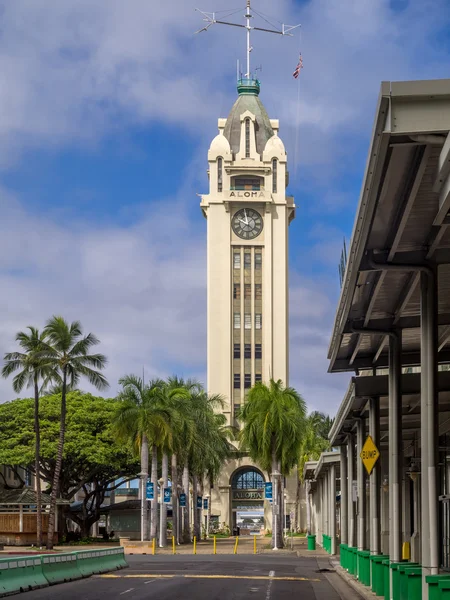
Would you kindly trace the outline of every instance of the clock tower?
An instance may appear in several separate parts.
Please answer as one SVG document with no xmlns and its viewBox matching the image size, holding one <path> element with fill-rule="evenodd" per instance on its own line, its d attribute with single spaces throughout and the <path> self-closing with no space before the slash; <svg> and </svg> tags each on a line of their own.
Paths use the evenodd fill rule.
<svg viewBox="0 0 450 600">
<path fill-rule="evenodd" d="M 209 194 L 202 196 L 201 207 L 207 222 L 207 392 L 222 395 L 225 402 L 223 410 L 230 425 L 238 425 L 237 416 L 249 390 L 255 383 L 281 379 L 286 386 L 289 382 L 288 361 L 288 228 L 295 215 L 294 198 L 285 195 L 288 182 L 287 157 L 284 145 L 278 136 L 279 122 L 269 117 L 260 99 L 260 83 L 257 79 L 247 78 L 238 81 L 238 97 L 228 117 L 218 120 L 219 133 L 212 142 L 208 153 L 209 171 Z M 250 473 L 252 462 L 242 458 L 230 462 L 212 494 L 212 514 L 231 526 L 236 523 L 233 483 L 233 474 L 245 470 Z"/>
</svg>

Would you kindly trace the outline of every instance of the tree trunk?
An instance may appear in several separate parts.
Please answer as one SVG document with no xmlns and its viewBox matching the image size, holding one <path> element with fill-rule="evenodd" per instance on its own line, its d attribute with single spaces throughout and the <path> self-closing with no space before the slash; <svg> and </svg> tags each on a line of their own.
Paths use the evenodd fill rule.
<svg viewBox="0 0 450 600">
<path fill-rule="evenodd" d="M 272 549 L 280 549 L 283 547 L 282 526 L 281 519 L 283 498 L 281 492 L 281 476 L 279 468 L 279 462 L 276 456 L 275 447 L 273 444 L 272 457 L 272 474 L 271 472 L 273 494 L 272 513 Z"/>
<path fill-rule="evenodd" d="M 42 534 L 42 509 L 41 492 L 40 469 L 40 432 L 39 409 L 39 390 L 37 377 L 35 377 L 34 386 L 35 397 L 34 402 L 34 419 L 35 441 L 35 484 L 37 513 L 36 516 L 37 545 L 40 549 L 43 543 Z"/>
<path fill-rule="evenodd" d="M 61 471 L 64 445 L 66 421 L 66 402 L 67 380 L 67 371 L 65 366 L 63 372 L 61 403 L 60 428 L 56 462 L 50 498 L 50 503 L 48 524 L 47 549 L 52 550 L 54 544 L 55 522 L 56 504 L 59 487 L 59 483 Z"/>
<path fill-rule="evenodd" d="M 154 493 L 154 497 L 151 503 L 151 527 L 150 538 L 154 540 L 157 536 L 157 528 L 158 506 L 158 480 L 157 465 L 157 448 L 153 444 L 152 449 L 151 480 L 153 484 Z"/>
<path fill-rule="evenodd" d="M 201 530 L 199 526 L 199 511 L 197 507 L 198 486 L 198 482 L 197 475 L 193 474 L 193 506 L 194 524 L 193 522 L 194 534 L 199 542 L 201 538 Z"/>
<path fill-rule="evenodd" d="M 172 491 L 172 535 L 174 536 L 176 544 L 179 544 L 179 533 L 178 529 L 179 517 L 178 487 L 178 474 L 177 459 L 176 454 L 172 454 L 171 461 L 171 469 Z"/>
<path fill-rule="evenodd" d="M 148 515 L 146 493 L 147 482 L 148 478 L 149 456 L 148 439 L 145 433 L 143 434 L 141 448 L 141 541 L 144 541 L 148 539 Z"/>
<path fill-rule="evenodd" d="M 186 497 L 186 505 L 183 509 L 183 543 L 190 543 L 191 539 L 190 526 L 190 506 L 189 483 L 189 468 L 187 462 L 184 466 L 182 479 L 183 491 Z"/>
<path fill-rule="evenodd" d="M 162 459 L 162 477 L 163 481 L 161 493 L 161 503 L 160 507 L 161 513 L 160 541 L 160 547 L 167 547 L 167 505 L 164 501 L 164 490 L 168 485 L 168 454 L 165 452 L 163 452 Z"/>
</svg>

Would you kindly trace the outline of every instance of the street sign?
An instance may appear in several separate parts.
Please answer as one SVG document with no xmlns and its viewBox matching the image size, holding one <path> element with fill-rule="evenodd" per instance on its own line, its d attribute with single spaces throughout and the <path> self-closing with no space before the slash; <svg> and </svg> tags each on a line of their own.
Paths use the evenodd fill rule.
<svg viewBox="0 0 450 600">
<path fill-rule="evenodd" d="M 371 474 L 374 467 L 376 463 L 380 456 L 380 453 L 373 440 L 370 435 L 368 436 L 363 446 L 360 456 L 365 467 L 369 475 Z"/>
<path fill-rule="evenodd" d="M 149 500 L 153 500 L 154 498 L 154 484 L 151 482 L 147 482 L 146 487 L 146 499 Z"/>
<path fill-rule="evenodd" d="M 180 493 L 179 498 L 179 506 L 182 507 L 186 507 L 186 494 L 184 493 Z"/>
<path fill-rule="evenodd" d="M 203 501 L 203 506 L 204 510 L 208 510 L 208 500 L 206 497 Z"/>
<path fill-rule="evenodd" d="M 164 503 L 170 503 L 171 501 L 171 488 L 164 488 Z"/>
<path fill-rule="evenodd" d="M 197 509 L 202 509 L 202 496 L 197 496 Z"/>
<path fill-rule="evenodd" d="M 272 500 L 272 483 L 270 482 L 266 482 L 265 485 L 265 499 L 268 500 Z"/>
</svg>

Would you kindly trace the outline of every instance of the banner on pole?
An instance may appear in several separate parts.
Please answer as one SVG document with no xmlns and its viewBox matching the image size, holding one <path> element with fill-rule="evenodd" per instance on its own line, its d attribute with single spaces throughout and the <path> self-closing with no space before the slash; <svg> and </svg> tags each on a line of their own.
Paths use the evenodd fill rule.
<svg viewBox="0 0 450 600">
<path fill-rule="evenodd" d="M 203 501 L 203 506 L 204 510 L 208 510 L 208 500 L 206 497 Z"/>
<path fill-rule="evenodd" d="M 164 503 L 170 503 L 171 501 L 171 488 L 164 488 Z"/>
<path fill-rule="evenodd" d="M 186 507 L 186 494 L 184 493 L 180 493 L 179 498 L 179 506 L 183 508 L 184 507 Z"/>
<path fill-rule="evenodd" d="M 151 482 L 147 482 L 146 487 L 146 499 L 149 500 L 154 500 L 154 484 Z"/>
<path fill-rule="evenodd" d="M 268 500 L 272 500 L 273 498 L 273 490 L 272 483 L 270 482 L 265 482 L 265 499 Z"/>
<path fill-rule="evenodd" d="M 202 508 L 202 496 L 197 496 L 197 508 L 200 509 Z"/>
</svg>

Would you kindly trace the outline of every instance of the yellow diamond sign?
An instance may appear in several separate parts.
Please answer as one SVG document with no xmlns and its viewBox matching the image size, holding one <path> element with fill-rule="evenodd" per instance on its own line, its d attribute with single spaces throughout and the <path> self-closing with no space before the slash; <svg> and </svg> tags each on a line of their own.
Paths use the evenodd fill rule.
<svg viewBox="0 0 450 600">
<path fill-rule="evenodd" d="M 370 435 L 368 436 L 363 446 L 360 456 L 367 471 L 369 475 L 370 475 L 376 463 L 380 456 L 380 453 L 373 440 Z"/>
</svg>

